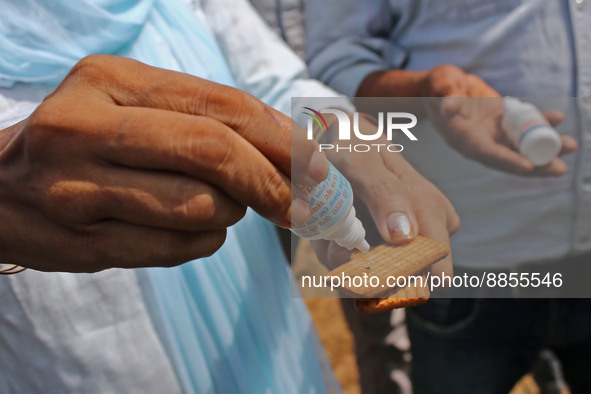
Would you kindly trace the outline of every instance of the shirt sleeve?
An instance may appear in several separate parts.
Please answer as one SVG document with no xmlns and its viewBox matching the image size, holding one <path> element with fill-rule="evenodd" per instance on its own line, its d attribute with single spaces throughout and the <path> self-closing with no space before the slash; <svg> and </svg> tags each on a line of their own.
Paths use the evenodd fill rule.
<svg viewBox="0 0 591 394">
<path fill-rule="evenodd" d="M 247 0 L 201 0 L 201 5 L 205 16 L 234 77 L 237 87 L 253 95 L 287 115 L 291 117 L 291 97 L 341 97 L 340 95 L 317 80 L 310 79 L 306 65 L 264 22 Z M 347 101 L 343 106 L 343 99 L 338 99 L 341 107 L 347 106 L 346 110 L 353 112 L 355 108 Z M 295 117 L 299 124 L 305 124 L 306 119 Z"/>
<path fill-rule="evenodd" d="M 306 5 L 307 49 L 307 60 L 311 75 L 349 97 L 355 96 L 362 81 L 373 72 L 395 68 L 403 68 L 408 59 L 408 52 L 390 39 L 390 35 L 396 24 L 397 18 L 390 8 L 387 0 L 308 0 Z"/>
</svg>

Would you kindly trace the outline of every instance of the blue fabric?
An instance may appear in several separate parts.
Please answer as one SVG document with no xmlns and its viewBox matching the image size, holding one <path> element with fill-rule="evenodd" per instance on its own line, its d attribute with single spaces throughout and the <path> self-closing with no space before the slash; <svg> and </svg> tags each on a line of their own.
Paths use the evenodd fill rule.
<svg viewBox="0 0 591 394">
<path fill-rule="evenodd" d="M 155 311 L 164 317 L 155 320 L 164 324 L 158 328 L 172 343 L 168 344 L 184 388 L 191 387 L 190 392 L 248 393 L 268 392 L 273 393 L 325 393 L 325 377 L 314 347 L 317 338 L 302 301 L 291 298 L 289 272 L 272 226 L 263 223 L 256 214 L 249 212 L 246 218 L 230 231 L 226 245 L 212 257 L 184 265 L 176 269 L 147 269 L 142 271 L 153 280 L 146 281 L 146 294 L 154 296 L 158 305 Z"/>
<path fill-rule="evenodd" d="M 155 328 L 164 343 L 184 392 L 259 393 L 326 393 L 325 375 L 317 354 L 317 337 L 302 300 L 291 298 L 289 269 L 281 250 L 273 226 L 250 211 L 245 219 L 229 231 L 225 246 L 212 257 L 194 261 L 173 269 L 137 269 L 139 281 Z M 185 72 L 232 86 L 233 80 L 226 63 L 205 21 L 181 2 L 168 0 L 82 1 L 59 0 L 46 3 L 32 0 L 10 1 L 0 0 L 0 86 L 9 87 L 18 82 L 57 85 L 79 59 L 93 53 L 114 54 L 131 57 L 151 65 Z"/>
<path fill-rule="evenodd" d="M 58 84 L 80 59 L 90 54 L 114 54 L 138 58 L 151 65 L 181 70 L 226 84 L 232 84 L 232 79 L 224 60 L 205 22 L 196 20 L 197 16 L 189 8 L 179 1 L 129 0 L 125 1 L 109 0 L 94 1 L 90 0 L 78 1 L 60 0 L 48 2 L 33 0 L 21 0 L 17 2 L 1 0 L 2 17 L 0 23 L 0 87 L 10 87 L 16 82 L 52 84 Z"/>
</svg>

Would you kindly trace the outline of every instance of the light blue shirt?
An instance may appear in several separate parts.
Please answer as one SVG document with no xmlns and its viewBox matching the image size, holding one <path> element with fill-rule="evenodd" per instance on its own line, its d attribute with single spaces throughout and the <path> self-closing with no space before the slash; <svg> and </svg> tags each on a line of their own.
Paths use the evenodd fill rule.
<svg viewBox="0 0 591 394">
<path fill-rule="evenodd" d="M 439 135 L 431 130 L 423 130 L 417 144 L 404 152 L 419 171 L 441 188 L 454 204 L 462 220 L 461 229 L 451 238 L 455 264 L 464 267 L 513 267 L 522 263 L 556 259 L 591 251 L 591 3 L 587 0 L 449 0 L 315 0 L 307 2 L 308 58 L 311 74 L 343 93 L 354 96 L 361 82 L 373 71 L 392 69 L 422 70 L 445 64 L 453 64 L 479 76 L 503 95 L 538 98 L 534 101 L 543 110 L 558 108 L 566 112 L 567 119 L 557 130 L 577 138 L 580 144 L 579 152 L 565 157 L 570 169 L 566 176 L 550 179 L 517 177 L 489 169 L 462 157 L 447 146 Z"/>
</svg>

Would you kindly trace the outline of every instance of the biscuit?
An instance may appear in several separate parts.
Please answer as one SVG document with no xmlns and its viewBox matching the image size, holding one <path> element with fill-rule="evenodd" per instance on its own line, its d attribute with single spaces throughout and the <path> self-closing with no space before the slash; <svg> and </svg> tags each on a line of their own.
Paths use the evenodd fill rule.
<svg viewBox="0 0 591 394">
<path fill-rule="evenodd" d="M 343 277 L 358 278 L 357 283 L 364 277 L 378 276 L 380 285 L 376 287 L 369 286 L 355 286 L 355 281 L 342 281 L 341 290 L 354 297 L 385 298 L 388 294 L 392 294 L 392 288 L 386 287 L 387 278 L 417 275 L 431 265 L 446 257 L 449 253 L 449 246 L 445 243 L 419 236 L 414 240 L 407 244 L 397 246 L 388 244 L 381 245 L 374 248 L 368 253 L 353 253 L 351 261 L 331 271 L 328 275 Z"/>
<path fill-rule="evenodd" d="M 363 314 L 373 314 L 387 312 L 399 308 L 411 307 L 423 304 L 428 301 L 430 294 L 429 288 L 423 275 L 424 282 L 423 280 L 424 286 L 420 287 L 408 286 L 404 288 L 397 289 L 387 298 L 359 298 L 355 299 L 355 307 L 358 313 Z"/>
</svg>

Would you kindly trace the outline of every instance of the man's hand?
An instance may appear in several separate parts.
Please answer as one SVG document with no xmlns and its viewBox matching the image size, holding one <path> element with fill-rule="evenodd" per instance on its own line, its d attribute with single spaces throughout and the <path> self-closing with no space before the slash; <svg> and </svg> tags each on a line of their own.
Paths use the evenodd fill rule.
<svg viewBox="0 0 591 394">
<path fill-rule="evenodd" d="M 438 66 L 426 75 L 422 83 L 421 94 L 426 97 L 440 97 L 444 99 L 431 101 L 428 110 L 432 121 L 448 144 L 464 156 L 492 168 L 517 175 L 542 176 L 558 176 L 566 173 L 569 167 L 561 158 L 555 158 L 547 165 L 537 168 L 526 158 L 517 152 L 517 140 L 501 126 L 503 114 L 503 102 L 498 93 L 477 76 L 466 73 L 454 66 Z M 578 144 L 573 137 L 562 135 L 562 154 L 567 154 L 577 150 Z M 564 121 L 564 115 L 558 111 L 550 111 L 545 116 L 554 127 Z"/>
<path fill-rule="evenodd" d="M 328 157 L 350 182 L 354 191 L 356 200 L 363 202 L 363 207 L 359 207 L 358 215 L 371 235 L 371 226 L 376 228 L 380 238 L 369 239 L 370 244 L 374 245 L 385 242 L 395 244 L 400 244 L 412 241 L 418 234 L 440 241 L 449 243 L 449 238 L 459 227 L 460 221 L 453 207 L 446 197 L 431 183 L 423 177 L 398 153 L 391 153 L 386 150 L 374 151 L 364 153 L 348 152 L 328 153 Z M 331 269 L 348 261 L 351 253 L 334 242 L 316 241 L 312 243 L 320 260 Z M 453 272 L 451 255 L 431 268 L 434 275 L 443 272 L 449 275 Z M 360 122 L 360 129 L 374 130 L 378 128 L 363 118 Z M 389 142 L 384 139 L 375 144 Z M 353 139 L 351 143 L 364 143 Z M 363 217 L 364 212 L 368 213 L 369 217 Z"/>
<path fill-rule="evenodd" d="M 132 60 L 111 56 L 92 56 L 81 61 L 61 84 L 28 118 L 0 133 L 0 213 L 3 224 L 0 228 L 0 261 L 46 271 L 91 272 L 113 267 L 170 266 L 212 254 L 223 244 L 227 227 L 237 222 L 249 206 L 276 224 L 287 227 L 294 221 L 304 221 L 310 208 L 291 202 L 291 120 L 246 93 L 184 74 L 157 69 Z M 316 154 L 317 144 L 306 141 L 303 129 L 302 138 L 293 142 L 298 160 L 293 164 L 303 176 L 293 182 L 315 184 L 327 176 L 328 164 L 324 155 Z"/>
<path fill-rule="evenodd" d="M 358 92 L 359 96 L 376 97 L 419 97 L 440 98 L 435 100 L 429 100 L 426 110 L 430 118 L 449 146 L 464 156 L 491 168 L 514 174 L 526 176 L 558 176 L 567 172 L 568 167 L 562 159 L 556 158 L 546 166 L 536 167 L 526 158 L 517 152 L 517 142 L 501 125 L 503 107 L 500 94 L 492 88 L 476 75 L 466 73 L 458 67 L 450 65 L 442 65 L 426 71 L 414 71 L 398 70 L 382 71 L 371 74 L 364 80 Z M 577 141 L 569 136 L 562 136 L 562 155 L 575 151 L 578 147 Z M 564 120 L 564 115 L 557 111 L 551 111 L 545 115 L 550 123 L 555 126 Z M 423 113 L 425 108 L 416 108 L 406 108 L 414 113 Z"/>
<path fill-rule="evenodd" d="M 430 70 L 424 73 L 419 83 L 419 96 L 424 97 L 500 97 L 502 96 L 497 92 L 476 75 L 467 73 L 455 66 L 451 65 L 441 65 Z"/>
</svg>

